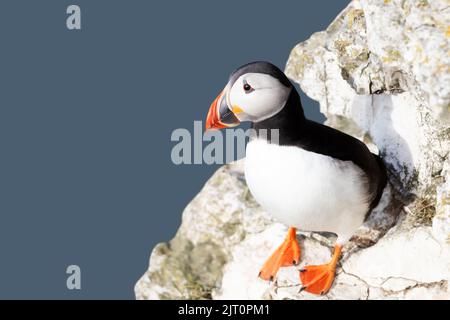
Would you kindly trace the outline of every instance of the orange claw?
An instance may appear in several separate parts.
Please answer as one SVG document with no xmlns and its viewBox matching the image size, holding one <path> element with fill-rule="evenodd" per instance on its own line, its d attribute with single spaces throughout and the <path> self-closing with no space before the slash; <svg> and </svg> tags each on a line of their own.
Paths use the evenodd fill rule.
<svg viewBox="0 0 450 320">
<path fill-rule="evenodd" d="M 341 245 L 336 245 L 335 250 L 333 256 L 331 260 L 328 264 L 307 266 L 300 271 L 300 278 L 303 285 L 302 290 L 315 294 L 324 294 L 328 292 L 332 284 L 334 279 L 336 266 L 339 259 L 341 253 L 342 247 Z"/>
<path fill-rule="evenodd" d="M 259 277 L 265 280 L 272 281 L 276 275 L 280 267 L 285 266 L 295 265 L 299 263 L 300 257 L 300 247 L 296 238 L 296 229 L 291 227 L 288 231 L 287 237 L 284 241 L 269 258 L 264 264 L 259 274 Z"/>
</svg>

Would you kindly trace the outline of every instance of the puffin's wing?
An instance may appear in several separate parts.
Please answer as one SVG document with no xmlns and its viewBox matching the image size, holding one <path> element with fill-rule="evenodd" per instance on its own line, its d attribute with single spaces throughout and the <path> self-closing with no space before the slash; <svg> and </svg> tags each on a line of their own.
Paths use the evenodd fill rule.
<svg viewBox="0 0 450 320">
<path fill-rule="evenodd" d="M 307 134 L 299 142 L 299 146 L 306 150 L 325 155 L 344 161 L 351 161 L 357 166 L 362 169 L 368 178 L 369 192 L 371 198 L 370 211 L 378 204 L 387 181 L 386 170 L 384 163 L 380 157 L 372 153 L 363 142 L 351 136 L 333 128 L 311 121 L 307 120 L 305 124 Z"/>
</svg>

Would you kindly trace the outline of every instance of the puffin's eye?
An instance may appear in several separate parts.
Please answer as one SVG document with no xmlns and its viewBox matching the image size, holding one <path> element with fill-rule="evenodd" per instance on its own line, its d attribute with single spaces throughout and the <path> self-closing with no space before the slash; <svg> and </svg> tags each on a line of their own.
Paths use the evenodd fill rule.
<svg viewBox="0 0 450 320">
<path fill-rule="evenodd" d="M 249 93 L 253 91 L 253 89 L 251 85 L 250 86 L 246 80 L 244 80 L 244 89 L 245 93 Z"/>
<path fill-rule="evenodd" d="M 253 91 L 253 89 L 246 81 L 243 86 L 243 88 L 246 93 L 251 93 L 249 92 Z"/>
</svg>

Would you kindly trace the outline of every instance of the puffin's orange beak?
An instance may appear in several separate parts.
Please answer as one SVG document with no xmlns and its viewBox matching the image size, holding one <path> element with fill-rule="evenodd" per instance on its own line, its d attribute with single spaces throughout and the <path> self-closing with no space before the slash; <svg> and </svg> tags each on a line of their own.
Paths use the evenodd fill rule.
<svg viewBox="0 0 450 320">
<path fill-rule="evenodd" d="M 220 122 L 218 111 L 218 101 L 221 100 L 222 94 L 223 96 L 223 90 L 214 100 L 211 105 L 207 115 L 205 127 L 206 130 L 227 128 L 225 127 L 228 127 L 224 124 Z"/>
<path fill-rule="evenodd" d="M 206 130 L 219 129 L 231 127 L 235 126 L 240 123 L 234 114 L 228 107 L 226 99 L 226 88 L 218 95 L 212 103 L 208 112 L 206 120 L 205 128 Z"/>
</svg>

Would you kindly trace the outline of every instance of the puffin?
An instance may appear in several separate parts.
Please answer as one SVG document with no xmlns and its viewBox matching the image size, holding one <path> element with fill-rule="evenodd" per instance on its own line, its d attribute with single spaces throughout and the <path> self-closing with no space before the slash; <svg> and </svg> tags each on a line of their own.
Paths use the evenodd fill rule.
<svg viewBox="0 0 450 320">
<path fill-rule="evenodd" d="M 301 251 L 296 235 L 297 231 L 320 232 L 330 232 L 337 235 L 334 252 L 330 261 L 321 265 L 308 265 L 298 271 L 302 285 L 301 289 L 314 294 L 325 294 L 331 288 L 343 247 L 368 217 L 379 202 L 387 182 L 386 169 L 380 157 L 370 152 L 366 145 L 358 139 L 340 131 L 306 118 L 298 92 L 286 75 L 274 65 L 268 62 L 257 61 L 241 66 L 232 73 L 226 86 L 211 104 L 206 119 L 206 130 L 229 128 L 247 121 L 251 122 L 255 133 L 246 146 L 245 167 L 245 180 L 252 195 L 261 206 L 278 221 L 288 226 L 287 236 L 283 242 L 267 260 L 259 273 L 259 277 L 268 281 L 274 280 L 280 267 L 296 265 L 300 262 Z"/>
</svg>

